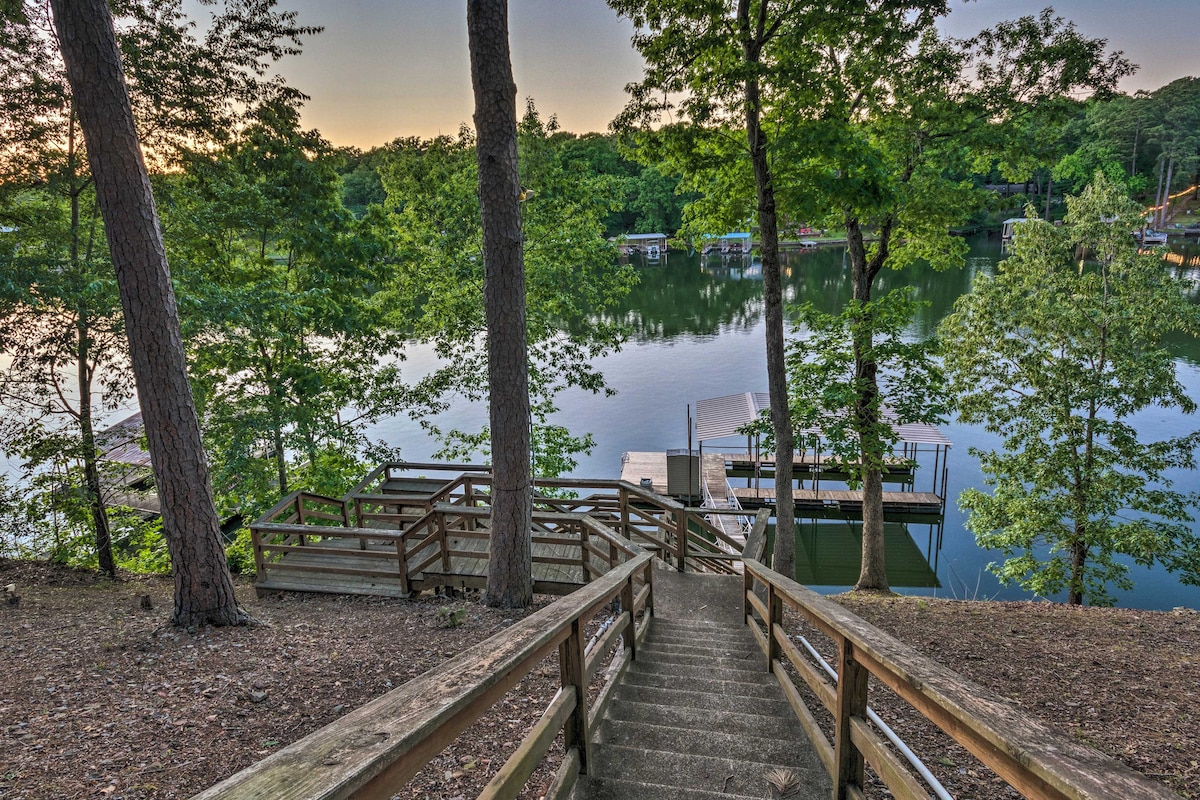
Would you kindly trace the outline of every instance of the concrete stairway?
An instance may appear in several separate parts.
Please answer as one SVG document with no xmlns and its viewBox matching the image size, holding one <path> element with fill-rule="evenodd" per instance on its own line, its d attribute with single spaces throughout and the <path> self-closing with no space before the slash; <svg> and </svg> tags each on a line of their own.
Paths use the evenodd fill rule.
<svg viewBox="0 0 1200 800">
<path fill-rule="evenodd" d="M 826 771 L 797 724 L 775 678 L 765 672 L 764 659 L 748 629 L 739 622 L 741 577 L 669 573 L 655 573 L 656 614 L 649 631 L 594 736 L 588 777 L 581 777 L 574 794 L 576 800 L 772 798 L 767 775 L 778 768 L 791 772 L 797 784 L 795 798 L 828 798 L 832 792 Z"/>
</svg>

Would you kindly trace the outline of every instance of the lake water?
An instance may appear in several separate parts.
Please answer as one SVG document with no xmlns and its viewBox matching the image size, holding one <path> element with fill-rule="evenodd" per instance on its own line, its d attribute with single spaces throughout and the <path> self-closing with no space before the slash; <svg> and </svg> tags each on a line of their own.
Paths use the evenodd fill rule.
<svg viewBox="0 0 1200 800">
<path fill-rule="evenodd" d="M 599 362 L 617 396 L 608 398 L 575 391 L 561 397 L 559 421 L 575 432 L 591 431 L 597 442 L 592 454 L 581 458 L 575 476 L 613 479 L 620 474 L 622 452 L 657 451 L 687 447 L 687 406 L 701 399 L 766 389 L 761 274 L 758 260 L 672 253 L 659 263 L 639 264 L 641 282 L 616 313 L 630 328 L 630 339 L 623 349 Z M 896 591 L 960 598 L 1027 599 L 1031 596 L 1014 587 L 1001 587 L 985 568 L 1000 555 L 978 548 L 953 500 L 966 487 L 984 485 L 970 447 L 992 448 L 998 441 L 978 427 L 951 422 L 941 427 L 954 444 L 949 457 L 949 501 L 939 549 L 937 531 L 925 525 L 888 525 L 889 576 Z M 913 337 L 927 337 L 977 274 L 991 272 L 1001 255 L 997 239 L 973 238 L 965 269 L 940 273 L 918 268 L 881 275 L 882 289 L 914 285 L 918 298 L 929 303 L 910 324 Z M 857 577 L 857 533 L 850 523 L 804 523 L 798 535 L 798 579 L 822 591 L 842 591 Z M 842 247 L 784 254 L 787 301 L 809 301 L 826 311 L 838 310 L 850 295 Z M 1119 605 L 1152 609 L 1200 605 L 1200 588 L 1185 586 L 1161 569 L 1133 567 L 1134 590 L 1116 593 Z M 412 460 L 428 460 L 436 448 L 410 420 L 399 418 L 380 423 L 374 431 Z M 1181 337 L 1171 342 L 1180 378 L 1194 398 L 1200 399 L 1200 341 Z M 1147 437 L 1160 438 L 1200 427 L 1200 420 L 1157 409 L 1141 414 L 1136 422 Z M 484 406 L 458 403 L 440 421 L 475 430 L 487 420 Z M 433 355 L 426 349 L 411 355 L 407 368 L 416 374 L 431 367 Z M 1175 475 L 1177 489 L 1200 491 L 1200 475 L 1189 472 Z M 1194 243 L 1174 248 L 1187 256 L 1200 255 L 1200 246 Z M 918 471 L 916 490 L 927 491 L 932 478 Z M 1193 289 L 1193 301 L 1200 301 L 1200 290 Z"/>
</svg>

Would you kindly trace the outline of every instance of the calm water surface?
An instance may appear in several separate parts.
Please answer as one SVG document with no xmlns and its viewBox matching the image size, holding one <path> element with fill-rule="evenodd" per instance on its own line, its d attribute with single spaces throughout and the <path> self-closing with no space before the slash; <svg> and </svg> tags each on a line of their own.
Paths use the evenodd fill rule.
<svg viewBox="0 0 1200 800">
<path fill-rule="evenodd" d="M 632 450 L 657 451 L 687 446 L 687 405 L 702 399 L 747 391 L 765 391 L 766 382 L 760 265 L 757 260 L 672 253 L 660 263 L 638 264 L 641 282 L 615 314 L 630 328 L 630 339 L 623 349 L 599 362 L 617 395 L 608 399 L 576 391 L 562 397 L 560 421 L 575 431 L 591 431 L 597 441 L 592 454 L 581 458 L 575 476 L 613 479 L 620 474 L 622 453 Z M 950 499 L 939 549 L 937 531 L 925 525 L 888 525 L 889 575 L 897 591 L 961 598 L 1023 599 L 1030 596 L 1017 588 L 1000 586 L 985 568 L 1000 555 L 977 547 L 953 501 L 964 488 L 983 485 L 978 465 L 967 449 L 996 446 L 996 440 L 979 428 L 952 422 L 941 427 L 954 444 L 948 462 Z M 967 291 L 976 275 L 993 271 L 1001 255 L 997 240 L 973 239 L 965 268 L 944 273 L 917 268 L 881 275 L 884 290 L 910 284 L 928 304 L 911 322 L 913 337 L 928 337 L 959 295 Z M 843 591 L 857 576 L 858 531 L 844 521 L 803 524 L 798 534 L 798 579 L 822 591 Z M 787 301 L 808 301 L 827 311 L 837 311 L 850 295 L 842 247 L 785 254 Z M 1200 588 L 1185 586 L 1164 571 L 1133 567 L 1134 590 L 1117 593 L 1119 605 L 1155 609 L 1200 605 Z M 400 418 L 381 423 L 375 431 L 413 460 L 427 460 L 436 448 L 410 421 Z M 1136 422 L 1147 437 L 1159 438 L 1200 427 L 1200 420 L 1157 409 L 1142 414 Z M 1200 341 L 1181 337 L 1171 343 L 1181 381 L 1200 400 Z M 474 429 L 486 421 L 486 408 L 463 403 L 454 405 L 441 422 Z M 1190 471 L 1174 476 L 1178 489 L 1200 491 L 1200 476 Z M 409 370 L 420 372 L 432 365 L 432 354 L 420 350 L 410 357 Z M 916 490 L 929 490 L 930 464 L 918 475 Z M 1200 255 L 1200 246 L 1194 243 L 1175 247 L 1189 256 Z M 1193 289 L 1194 300 L 1200 301 L 1200 289 Z"/>
</svg>

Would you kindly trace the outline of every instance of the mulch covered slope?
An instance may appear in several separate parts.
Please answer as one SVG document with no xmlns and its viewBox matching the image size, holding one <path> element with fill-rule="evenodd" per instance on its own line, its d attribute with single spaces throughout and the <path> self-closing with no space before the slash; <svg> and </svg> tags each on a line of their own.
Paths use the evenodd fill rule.
<svg viewBox="0 0 1200 800">
<path fill-rule="evenodd" d="M 1112 756 L 1188 798 L 1200 798 L 1200 613 L 1187 609 L 1159 613 L 1128 609 L 1074 608 L 1043 602 L 975 602 L 843 595 L 834 599 L 861 617 L 970 680 L 1003 695 L 1059 731 Z M 940 734 L 918 724 L 898 722 L 895 726 L 957 797 L 1014 797 L 974 766 L 974 761 Z M 871 699 L 885 719 L 898 720 L 897 708 L 883 696 Z"/>
<path fill-rule="evenodd" d="M 172 604 L 170 580 L 132 576 L 118 583 L 98 580 L 93 574 L 0 559 L 0 586 L 15 583 L 21 602 L 0 608 L 0 799 L 188 797 L 497 632 L 518 617 L 468 601 L 428 598 L 412 601 L 291 594 L 257 599 L 248 584 L 238 585 L 242 603 L 264 626 L 184 632 L 163 625 Z M 1038 717 L 1164 781 L 1186 797 L 1200 797 L 1200 615 L 1076 609 L 1040 604 L 959 603 L 916 599 L 843 600 L 852 610 L 979 683 L 1012 698 Z M 407 798 L 473 798 L 540 713 L 557 685 L 557 666 L 551 658 L 423 771 L 398 797 Z M 916 747 L 924 746 L 957 797 L 1009 797 L 940 740 L 913 732 Z M 467 606 L 463 625 L 447 628 L 438 609 Z M 525 796 L 537 799 L 545 774 L 534 777 Z"/>
</svg>

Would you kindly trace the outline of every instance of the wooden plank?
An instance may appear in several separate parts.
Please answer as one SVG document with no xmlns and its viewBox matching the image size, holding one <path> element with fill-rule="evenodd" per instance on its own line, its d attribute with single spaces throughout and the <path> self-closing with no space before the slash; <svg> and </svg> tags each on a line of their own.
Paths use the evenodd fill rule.
<svg viewBox="0 0 1200 800">
<path fill-rule="evenodd" d="M 830 713 L 834 713 L 836 704 L 836 687 L 823 670 L 819 670 L 796 646 L 782 629 L 776 629 L 776 635 L 780 649 L 792 665 L 799 673 L 811 690 L 822 704 Z"/>
<path fill-rule="evenodd" d="M 498 800 L 515 797 L 543 758 L 566 721 L 578 705 L 578 693 L 573 685 L 561 688 L 539 719 L 526 735 L 521 744 L 478 795 L 479 800 Z"/>
<path fill-rule="evenodd" d="M 361 595 L 406 598 L 411 594 L 398 585 L 392 586 L 370 583 L 319 583 L 307 577 L 300 581 L 283 576 L 273 576 L 261 582 L 256 582 L 255 589 L 260 592 L 283 591 L 295 591 L 355 595 Z"/>
<path fill-rule="evenodd" d="M 930 796 L 921 783 L 912 774 L 905 763 L 898 758 L 887 746 L 881 737 L 873 730 L 865 719 L 855 717 L 851 722 L 851 738 L 855 746 L 863 755 L 866 761 L 888 788 L 895 800 L 929 800 Z"/>
<path fill-rule="evenodd" d="M 793 494 L 797 502 L 814 503 L 863 503 L 863 492 L 858 490 L 794 489 Z M 925 492 L 882 492 L 885 505 L 933 506 L 940 507 L 942 498 L 935 493 Z M 751 487 L 735 487 L 732 492 L 741 500 L 760 500 L 771 503 L 775 503 L 775 489 L 770 487 L 755 488 Z"/>
<path fill-rule="evenodd" d="M 820 758 L 831 778 L 836 778 L 836 765 L 833 745 L 828 740 L 808 705 L 804 701 L 790 677 L 785 670 L 775 668 L 774 673 L 785 696 L 804 732 Z"/>
<path fill-rule="evenodd" d="M 283 571 L 299 574 L 309 574 L 350 575 L 375 578 L 399 580 L 399 574 L 395 571 L 370 570 L 356 567 L 352 568 L 328 566 L 317 564 L 293 564 L 285 562 L 267 564 L 266 569 L 268 577 L 271 573 Z"/>
<path fill-rule="evenodd" d="M 270 552 L 286 554 L 296 553 L 297 555 L 312 556 L 326 555 L 336 558 L 346 557 L 346 551 L 340 548 L 324 547 L 317 545 L 306 545 L 302 546 L 265 544 L 260 547 L 265 552 Z M 353 550 L 358 558 L 373 558 L 396 559 L 395 551 L 374 550 Z"/>
<path fill-rule="evenodd" d="M 749 592 L 746 596 L 746 600 L 764 623 L 769 619 L 768 609 L 765 603 L 753 592 Z M 766 652 L 764 647 L 764 653 Z"/>
<path fill-rule="evenodd" d="M 571 795 L 579 775 L 580 760 L 578 748 L 573 748 L 567 751 L 563 761 L 546 790 L 544 800 L 567 800 Z"/>
</svg>

